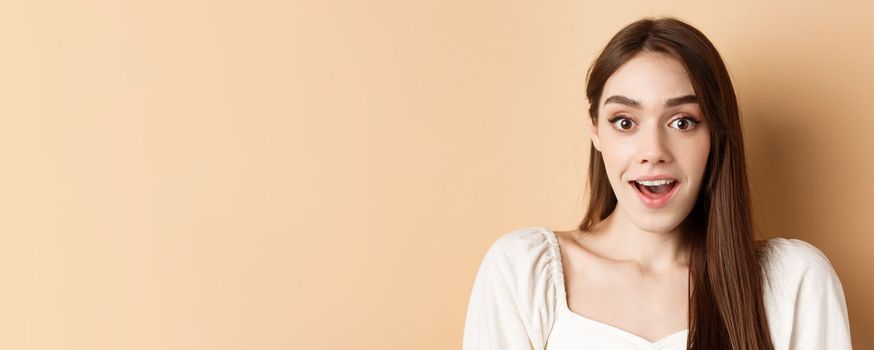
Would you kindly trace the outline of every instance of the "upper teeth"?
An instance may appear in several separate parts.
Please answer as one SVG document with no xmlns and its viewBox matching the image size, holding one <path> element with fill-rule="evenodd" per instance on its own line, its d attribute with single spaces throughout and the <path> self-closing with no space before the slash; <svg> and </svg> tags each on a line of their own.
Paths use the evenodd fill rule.
<svg viewBox="0 0 874 350">
<path fill-rule="evenodd" d="M 665 185 L 673 183 L 676 180 L 668 179 L 661 179 L 657 180 L 641 180 L 635 181 L 642 185 L 649 186 L 654 186 Z"/>
</svg>

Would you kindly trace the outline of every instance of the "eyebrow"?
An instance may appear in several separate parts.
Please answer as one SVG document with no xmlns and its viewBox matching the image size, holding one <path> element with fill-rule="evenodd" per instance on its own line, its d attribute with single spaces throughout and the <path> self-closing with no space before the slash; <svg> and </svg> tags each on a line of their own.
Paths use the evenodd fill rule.
<svg viewBox="0 0 874 350">
<path fill-rule="evenodd" d="M 625 105 L 634 108 L 641 109 L 641 104 L 640 102 L 621 95 L 614 95 L 607 98 L 604 103 L 605 105 L 609 103 L 616 103 Z M 665 108 L 673 107 L 684 104 L 693 103 L 698 103 L 697 96 L 693 95 L 687 95 L 678 97 L 665 100 Z"/>
</svg>

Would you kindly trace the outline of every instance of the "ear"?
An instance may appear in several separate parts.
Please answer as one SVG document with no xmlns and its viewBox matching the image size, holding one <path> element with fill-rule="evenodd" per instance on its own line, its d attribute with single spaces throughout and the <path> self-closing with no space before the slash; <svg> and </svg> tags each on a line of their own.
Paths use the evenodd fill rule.
<svg viewBox="0 0 874 350">
<path fill-rule="evenodd" d="M 585 118 L 589 120 L 590 133 L 590 137 L 592 141 L 593 146 L 600 152 L 601 150 L 600 145 L 600 141 L 599 139 L 597 126 L 594 122 L 590 116 L 589 118 Z"/>
</svg>

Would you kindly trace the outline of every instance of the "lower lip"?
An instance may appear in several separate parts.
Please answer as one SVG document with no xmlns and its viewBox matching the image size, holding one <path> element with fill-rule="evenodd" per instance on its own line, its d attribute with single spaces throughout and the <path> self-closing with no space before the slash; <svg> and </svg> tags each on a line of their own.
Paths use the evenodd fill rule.
<svg viewBox="0 0 874 350">
<path fill-rule="evenodd" d="M 672 189 L 668 192 L 657 196 L 650 196 L 640 191 L 637 187 L 636 182 L 630 182 L 630 184 L 641 200 L 646 206 L 650 208 L 655 209 L 663 207 L 668 204 L 678 190 L 680 183 L 676 182 Z"/>
</svg>

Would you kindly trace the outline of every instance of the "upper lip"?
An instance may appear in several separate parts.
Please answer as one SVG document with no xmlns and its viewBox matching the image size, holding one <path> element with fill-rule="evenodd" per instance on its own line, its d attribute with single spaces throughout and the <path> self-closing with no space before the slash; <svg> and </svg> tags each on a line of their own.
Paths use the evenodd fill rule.
<svg viewBox="0 0 874 350">
<path fill-rule="evenodd" d="M 650 175 L 644 176 L 630 181 L 640 181 L 653 180 L 668 179 L 676 181 L 678 180 L 674 177 L 669 175 L 657 174 L 659 175 Z"/>
</svg>

